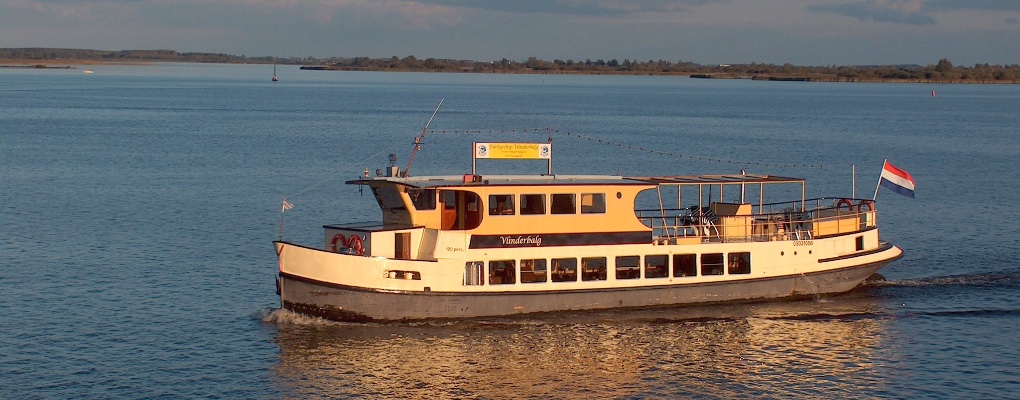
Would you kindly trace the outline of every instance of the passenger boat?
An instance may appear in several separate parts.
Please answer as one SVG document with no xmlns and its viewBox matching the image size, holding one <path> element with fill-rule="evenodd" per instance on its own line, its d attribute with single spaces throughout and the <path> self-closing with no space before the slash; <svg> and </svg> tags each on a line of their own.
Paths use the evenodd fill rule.
<svg viewBox="0 0 1020 400">
<path fill-rule="evenodd" d="M 454 176 L 409 176 L 394 165 L 345 183 L 371 189 L 381 214 L 377 223 L 324 224 L 323 243 L 312 247 L 281 240 L 274 242 L 279 262 L 277 289 L 283 309 L 341 321 L 381 321 L 462 318 L 583 310 L 669 306 L 694 303 L 763 300 L 848 292 L 885 265 L 901 257 L 903 251 L 880 238 L 874 199 L 834 197 L 805 198 L 805 179 L 748 173 L 686 176 L 614 176 L 560 175 L 549 173 L 520 176 L 467 174 Z M 510 149 L 551 158 L 548 143 L 475 143 L 475 158 Z M 772 191 L 792 197 L 773 202 Z"/>
</svg>

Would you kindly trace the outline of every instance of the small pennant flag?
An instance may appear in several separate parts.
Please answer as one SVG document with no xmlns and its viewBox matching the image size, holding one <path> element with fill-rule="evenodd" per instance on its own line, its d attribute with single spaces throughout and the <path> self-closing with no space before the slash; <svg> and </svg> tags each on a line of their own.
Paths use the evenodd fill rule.
<svg viewBox="0 0 1020 400">
<path fill-rule="evenodd" d="M 880 178 L 880 185 L 892 190 L 897 193 L 914 199 L 914 192 L 915 184 L 910 174 L 903 170 L 896 167 L 885 161 Z"/>
<path fill-rule="evenodd" d="M 293 208 L 293 205 L 290 203 L 285 199 L 282 202 L 281 212 L 284 212 L 289 209 Z"/>
</svg>

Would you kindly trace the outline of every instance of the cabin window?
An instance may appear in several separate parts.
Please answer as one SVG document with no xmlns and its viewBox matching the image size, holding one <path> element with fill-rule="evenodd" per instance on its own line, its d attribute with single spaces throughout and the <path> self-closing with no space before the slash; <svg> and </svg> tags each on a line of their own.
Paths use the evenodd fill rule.
<svg viewBox="0 0 1020 400">
<path fill-rule="evenodd" d="M 581 264 L 582 272 L 582 280 L 586 281 L 607 280 L 607 259 L 604 257 L 593 257 L 591 258 L 582 258 Z"/>
<path fill-rule="evenodd" d="M 402 259 L 406 260 L 411 258 L 410 249 L 411 244 L 410 239 L 410 232 L 397 232 L 394 237 L 394 259 Z"/>
<path fill-rule="evenodd" d="M 566 258 L 562 259 L 552 259 L 552 272 L 551 277 L 553 282 L 572 282 L 577 281 L 577 259 L 573 258 Z"/>
<path fill-rule="evenodd" d="M 750 252 L 735 252 L 728 254 L 728 274 L 751 274 Z"/>
<path fill-rule="evenodd" d="M 724 267 L 723 263 L 724 259 L 722 253 L 706 253 L 701 255 L 701 275 L 705 276 L 710 275 L 723 275 Z"/>
<path fill-rule="evenodd" d="M 605 195 L 604 193 L 581 193 L 581 206 L 580 210 L 582 214 L 602 214 L 606 212 Z"/>
<path fill-rule="evenodd" d="M 488 210 L 489 215 L 514 215 L 514 206 L 513 195 L 489 195 Z"/>
<path fill-rule="evenodd" d="M 408 194 L 415 209 L 418 210 L 436 210 L 436 189 L 409 189 Z"/>
<path fill-rule="evenodd" d="M 442 201 L 444 205 L 445 210 L 456 210 L 456 191 L 442 191 Z"/>
<path fill-rule="evenodd" d="M 673 257 L 673 277 L 692 277 L 697 276 L 697 258 L 695 254 L 675 254 Z"/>
<path fill-rule="evenodd" d="M 522 194 L 520 205 L 522 215 L 534 215 L 545 214 L 545 195 L 541 194 Z"/>
<path fill-rule="evenodd" d="M 381 187 L 373 187 L 372 190 L 375 197 L 381 208 L 389 210 L 402 210 L 406 209 L 399 192 L 396 187 L 388 186 L 383 186 Z"/>
<path fill-rule="evenodd" d="M 640 277 L 640 261 L 638 256 L 621 256 L 615 258 L 615 276 L 617 280 L 628 279 L 636 279 Z"/>
<path fill-rule="evenodd" d="M 516 282 L 516 277 L 515 260 L 498 260 L 489 262 L 489 285 L 508 284 L 512 284 Z"/>
<path fill-rule="evenodd" d="M 668 276 L 668 259 L 667 255 L 649 255 L 645 256 L 644 273 L 645 278 L 663 278 Z"/>
<path fill-rule="evenodd" d="M 538 283 L 547 281 L 547 265 L 545 259 L 525 259 L 520 261 L 521 275 L 521 283 Z"/>
<path fill-rule="evenodd" d="M 576 214 L 575 201 L 575 194 L 551 194 L 551 205 L 550 210 L 552 214 Z"/>
<path fill-rule="evenodd" d="M 440 199 L 443 204 L 443 209 L 441 215 L 441 229 L 446 230 L 468 230 L 477 228 L 481 224 L 483 213 L 481 206 L 482 199 L 476 193 L 465 191 L 441 190 L 439 195 Z"/>
<path fill-rule="evenodd" d="M 863 236 L 857 236 L 855 240 L 856 247 L 856 251 L 860 251 L 864 250 L 864 240 Z"/>
<path fill-rule="evenodd" d="M 484 264 L 479 261 L 466 262 L 463 283 L 465 285 L 482 285 L 484 276 Z"/>
</svg>

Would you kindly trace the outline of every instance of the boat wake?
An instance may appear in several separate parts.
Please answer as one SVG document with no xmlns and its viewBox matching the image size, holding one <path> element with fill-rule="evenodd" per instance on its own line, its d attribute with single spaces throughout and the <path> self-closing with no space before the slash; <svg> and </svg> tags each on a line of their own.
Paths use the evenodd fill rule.
<svg viewBox="0 0 1020 400">
<path fill-rule="evenodd" d="M 913 313 L 912 315 L 920 316 L 941 317 L 979 317 L 983 318 L 992 317 L 1013 317 L 1020 316 L 1020 309 L 985 309 L 981 310 L 966 310 L 940 311 L 917 313 Z"/>
<path fill-rule="evenodd" d="M 772 320 L 793 321 L 814 322 L 845 322 L 863 320 L 881 319 L 890 316 L 882 312 L 849 312 L 847 313 L 818 313 L 798 315 L 766 317 Z"/>
<path fill-rule="evenodd" d="M 991 287 L 1001 287 L 1020 286 L 1020 269 L 1003 270 L 1003 271 L 933 277 L 918 279 L 896 280 L 888 280 L 866 281 L 863 286 L 877 287 L 898 286 L 904 287 L 927 286 L 968 286 Z"/>
<path fill-rule="evenodd" d="M 255 316 L 263 322 L 284 325 L 317 326 L 338 326 L 346 324 L 317 317 L 300 314 L 284 309 L 272 308 L 267 308 L 259 311 Z"/>
</svg>

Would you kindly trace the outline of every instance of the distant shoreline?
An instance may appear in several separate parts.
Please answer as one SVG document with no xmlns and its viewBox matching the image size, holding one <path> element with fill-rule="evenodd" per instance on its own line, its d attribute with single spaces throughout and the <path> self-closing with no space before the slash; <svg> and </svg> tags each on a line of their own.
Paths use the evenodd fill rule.
<svg viewBox="0 0 1020 400">
<path fill-rule="evenodd" d="M 601 71 L 580 70 L 576 71 L 553 71 L 524 69 L 516 70 L 465 71 L 397 68 L 376 69 L 322 65 L 302 66 L 301 70 L 322 71 L 363 72 L 404 72 L 502 74 L 535 75 L 597 75 L 620 76 L 647 76 L 682 77 L 696 79 L 717 79 L 766 81 L 844 83 L 920 83 L 943 84 L 1020 84 L 1020 81 L 974 80 L 968 80 L 958 79 L 954 80 L 942 79 L 878 78 L 844 77 L 829 75 L 818 75 L 808 76 L 793 74 L 757 74 L 751 75 L 743 74 L 721 73 L 661 72 Z"/>
<path fill-rule="evenodd" d="M 136 61 L 132 60 L 128 61 L 121 60 L 115 61 L 96 60 L 54 59 L 0 59 L 0 68 L 9 69 L 75 69 L 79 66 L 110 65 L 154 65 L 158 62 L 140 60 Z"/>
<path fill-rule="evenodd" d="M 555 70 L 526 67 L 522 65 L 517 68 L 497 69 L 425 67 L 413 68 L 391 66 L 381 67 L 377 65 L 366 67 L 346 65 L 342 63 L 301 65 L 300 70 L 314 71 L 367 72 L 479 73 L 484 74 L 553 75 L 590 75 L 682 77 L 696 79 L 740 79 L 766 81 L 847 83 L 917 83 L 940 84 L 1020 84 L 1020 77 L 1000 79 L 976 79 L 948 78 L 930 79 L 907 77 L 892 78 L 869 76 L 843 76 L 813 72 L 805 73 L 773 71 L 765 71 L 758 73 L 736 72 L 724 72 L 728 66 L 703 67 L 697 68 L 710 72 L 681 71 L 632 71 L 581 69 L 567 70 Z M 260 60 L 249 60 L 252 62 L 209 62 L 166 60 L 119 59 L 113 60 L 78 59 L 22 59 L 0 58 L 0 69 L 38 69 L 43 70 L 66 69 L 76 69 L 80 66 L 115 65 L 135 65 L 140 66 L 167 63 L 263 65 L 269 65 L 274 63 Z M 296 64 L 280 62 L 279 64 L 292 65 Z M 800 67 L 807 70 L 812 67 Z"/>
</svg>

